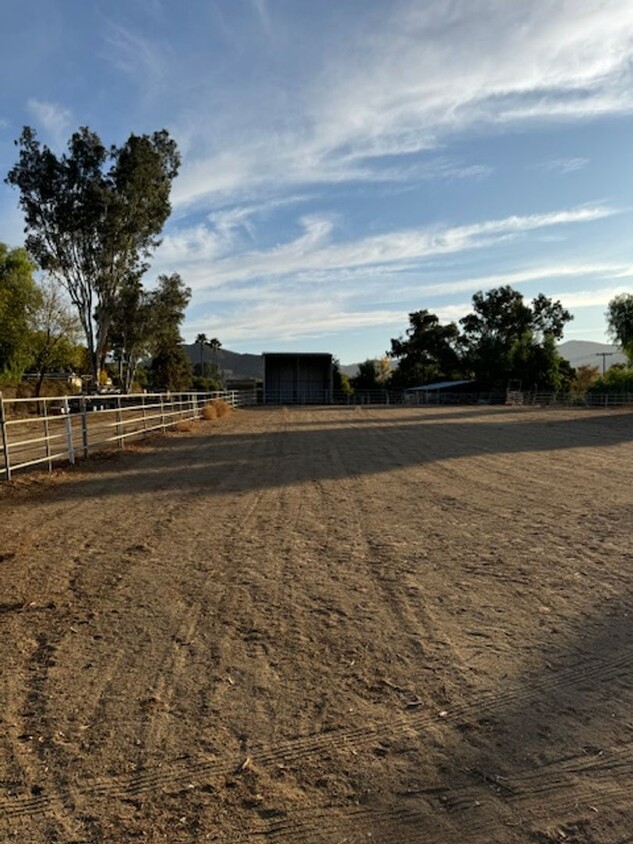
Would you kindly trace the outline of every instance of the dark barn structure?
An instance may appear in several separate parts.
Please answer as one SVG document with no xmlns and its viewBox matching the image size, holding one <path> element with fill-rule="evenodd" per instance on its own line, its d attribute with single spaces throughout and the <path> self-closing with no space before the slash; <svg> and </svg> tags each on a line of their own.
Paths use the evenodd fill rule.
<svg viewBox="0 0 633 844">
<path fill-rule="evenodd" d="M 263 399 L 265 404 L 331 404 L 333 399 L 333 362 L 332 355 L 327 353 L 264 353 L 264 378 Z"/>
</svg>

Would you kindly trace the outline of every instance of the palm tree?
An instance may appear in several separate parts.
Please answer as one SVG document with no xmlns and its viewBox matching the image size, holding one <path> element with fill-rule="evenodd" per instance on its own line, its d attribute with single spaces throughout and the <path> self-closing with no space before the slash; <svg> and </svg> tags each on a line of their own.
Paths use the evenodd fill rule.
<svg viewBox="0 0 633 844">
<path fill-rule="evenodd" d="M 217 337 L 210 340 L 205 340 L 206 344 L 211 350 L 213 355 L 214 369 L 214 375 L 217 379 L 218 376 L 217 353 L 222 346 L 222 344 Z"/>
<path fill-rule="evenodd" d="M 196 336 L 195 344 L 199 346 L 200 354 L 200 377 L 204 376 L 204 347 L 210 344 L 205 333 L 201 333 Z"/>
</svg>

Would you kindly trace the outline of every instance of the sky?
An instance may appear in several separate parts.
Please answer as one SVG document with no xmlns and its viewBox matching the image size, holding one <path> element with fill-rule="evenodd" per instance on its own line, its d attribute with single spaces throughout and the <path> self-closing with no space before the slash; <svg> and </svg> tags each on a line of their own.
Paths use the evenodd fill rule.
<svg viewBox="0 0 633 844">
<path fill-rule="evenodd" d="M 35 128 L 39 139 L 61 155 L 73 131 L 87 124 L 107 145 L 124 143 L 128 136 L 166 128 L 179 145 L 183 163 L 172 190 L 172 213 L 145 281 L 151 287 L 159 273 L 178 272 L 193 292 L 182 333 L 188 343 L 204 332 L 235 352 L 327 351 L 345 364 L 380 356 L 407 330 L 409 313 L 426 307 L 443 321 L 458 320 L 469 312 L 473 293 L 509 283 L 529 300 L 541 292 L 561 301 L 574 315 L 564 338 L 607 342 L 605 308 L 615 294 L 633 291 L 633 144 L 633 1 L 621 0 L 185 0 L 4 0 L 0 62 L 0 174 L 3 178 L 18 157 L 14 142 L 25 124 Z M 17 191 L 0 183 L 0 241 L 16 247 L 25 242 Z"/>
</svg>

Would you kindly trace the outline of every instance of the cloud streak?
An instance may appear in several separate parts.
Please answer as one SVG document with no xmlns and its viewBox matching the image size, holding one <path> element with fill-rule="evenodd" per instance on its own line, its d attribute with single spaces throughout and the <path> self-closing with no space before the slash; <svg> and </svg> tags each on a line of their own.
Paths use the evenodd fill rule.
<svg viewBox="0 0 633 844">
<path fill-rule="evenodd" d="M 589 164 L 589 158 L 576 157 L 574 158 L 561 158 L 553 159 L 534 165 L 534 169 L 546 172 L 560 172 L 566 174 L 579 171 Z"/>
<path fill-rule="evenodd" d="M 51 79 L 37 70 L 13 95 L 6 91 L 0 114 L 19 126 L 25 108 L 47 142 L 63 148 L 75 120 L 95 125 L 106 142 L 165 126 L 177 140 L 184 161 L 172 193 L 173 212 L 154 262 L 154 271 L 179 272 L 194 291 L 188 326 L 248 345 L 251 339 L 339 337 L 344 346 L 347 332 L 376 337 L 380 326 L 405 326 L 408 311 L 426 305 L 445 318 L 457 318 L 474 291 L 509 283 L 525 292 L 562 290 L 561 298 L 602 321 L 605 296 L 632 278 L 626 187 L 624 147 L 606 116 L 630 124 L 633 111 L 633 4 L 618 0 L 533 0 L 529 4 L 498 0 L 352 0 L 348 3 L 190 0 L 186 14 L 163 0 L 141 0 L 134 4 L 81 4 L 81 13 L 56 6 L 55 18 L 63 38 L 49 39 L 50 22 L 42 41 L 51 49 Z"/>
<path fill-rule="evenodd" d="M 604 204 L 524 216 L 514 215 L 501 219 L 485 221 L 462 226 L 404 229 L 341 243 L 331 242 L 335 227 L 331 218 L 312 214 L 301 219 L 302 233 L 293 240 L 270 249 L 247 251 L 242 254 L 221 257 L 218 248 L 218 234 L 203 226 L 166 237 L 159 256 L 159 262 L 189 267 L 187 272 L 194 287 L 207 285 L 212 277 L 211 287 L 230 282 L 305 273 L 399 265 L 485 247 L 537 230 L 566 225 L 596 221 L 613 215 L 617 211 Z M 201 263 L 205 266 L 200 276 Z"/>
<path fill-rule="evenodd" d="M 474 129 L 494 131 L 532 122 L 584 120 L 602 115 L 630 113 L 633 109 L 633 5 L 614 0 L 576 0 L 573 5 L 537 0 L 529 4 L 512 4 L 495 0 L 457 0 L 430 4 L 403 2 L 382 6 L 380 15 L 367 15 L 367 20 L 344 20 L 339 33 L 326 47 L 321 69 L 308 76 L 297 67 L 297 84 L 288 88 L 278 100 L 251 88 L 246 96 L 235 90 L 235 101 L 225 114 L 227 133 L 233 120 L 242 122 L 246 111 L 268 129 L 255 135 L 258 140 L 232 144 L 208 145 L 215 118 L 204 119 L 204 107 L 197 130 L 182 126 L 193 147 L 175 191 L 175 203 L 185 205 L 208 198 L 251 191 L 293 189 L 300 185 L 424 178 L 423 166 L 416 175 L 414 158 Z M 579 156 L 551 162 L 551 168 L 570 173 L 587 163 Z"/>
</svg>

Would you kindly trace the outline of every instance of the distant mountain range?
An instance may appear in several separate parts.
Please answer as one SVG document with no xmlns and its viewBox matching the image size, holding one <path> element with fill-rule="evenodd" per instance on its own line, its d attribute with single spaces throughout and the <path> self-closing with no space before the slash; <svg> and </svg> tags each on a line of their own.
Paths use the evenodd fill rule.
<svg viewBox="0 0 633 844">
<path fill-rule="evenodd" d="M 604 359 L 606 369 L 617 363 L 626 363 L 626 356 L 619 351 L 618 347 L 614 345 L 588 341 L 571 340 L 563 343 L 558 347 L 558 353 L 575 368 L 585 365 L 598 367 L 602 372 L 603 354 L 607 355 Z M 341 371 L 350 377 L 354 377 L 358 371 L 359 364 L 341 365 Z"/>
<path fill-rule="evenodd" d="M 237 353 L 223 348 L 214 353 L 207 347 L 203 347 L 203 362 L 217 363 L 218 368 L 223 372 L 226 378 L 233 379 L 242 379 L 263 378 L 263 357 L 259 355 Z M 195 344 L 183 344 L 183 349 L 193 364 L 200 364 L 200 346 Z"/>
<path fill-rule="evenodd" d="M 345 365 L 341 365 L 340 368 L 341 373 L 348 375 L 350 377 L 354 377 L 358 372 L 359 367 L 360 363 L 355 363 L 353 364 Z M 392 369 L 395 369 L 397 365 L 397 361 L 391 359 L 390 363 Z"/>
<path fill-rule="evenodd" d="M 605 354 L 604 362 L 607 369 L 615 363 L 626 363 L 626 358 L 615 345 L 579 340 L 571 340 L 563 343 L 558 347 L 559 354 L 574 367 L 585 365 L 598 367 L 602 372 L 603 360 L 602 355 Z M 263 378 L 263 355 L 243 354 L 221 348 L 215 354 L 206 346 L 203 350 L 203 361 L 208 362 L 216 362 L 227 378 L 240 379 Z M 183 349 L 194 365 L 200 362 L 200 347 L 195 344 L 184 344 Z M 340 366 L 341 372 L 351 377 L 357 374 L 359 363 Z"/>
<path fill-rule="evenodd" d="M 601 372 L 604 364 L 602 354 L 606 355 L 604 361 L 606 370 L 615 363 L 627 363 L 627 358 L 616 345 L 580 340 L 571 340 L 563 343 L 558 347 L 559 354 L 575 368 L 585 365 L 598 367 Z"/>
</svg>

